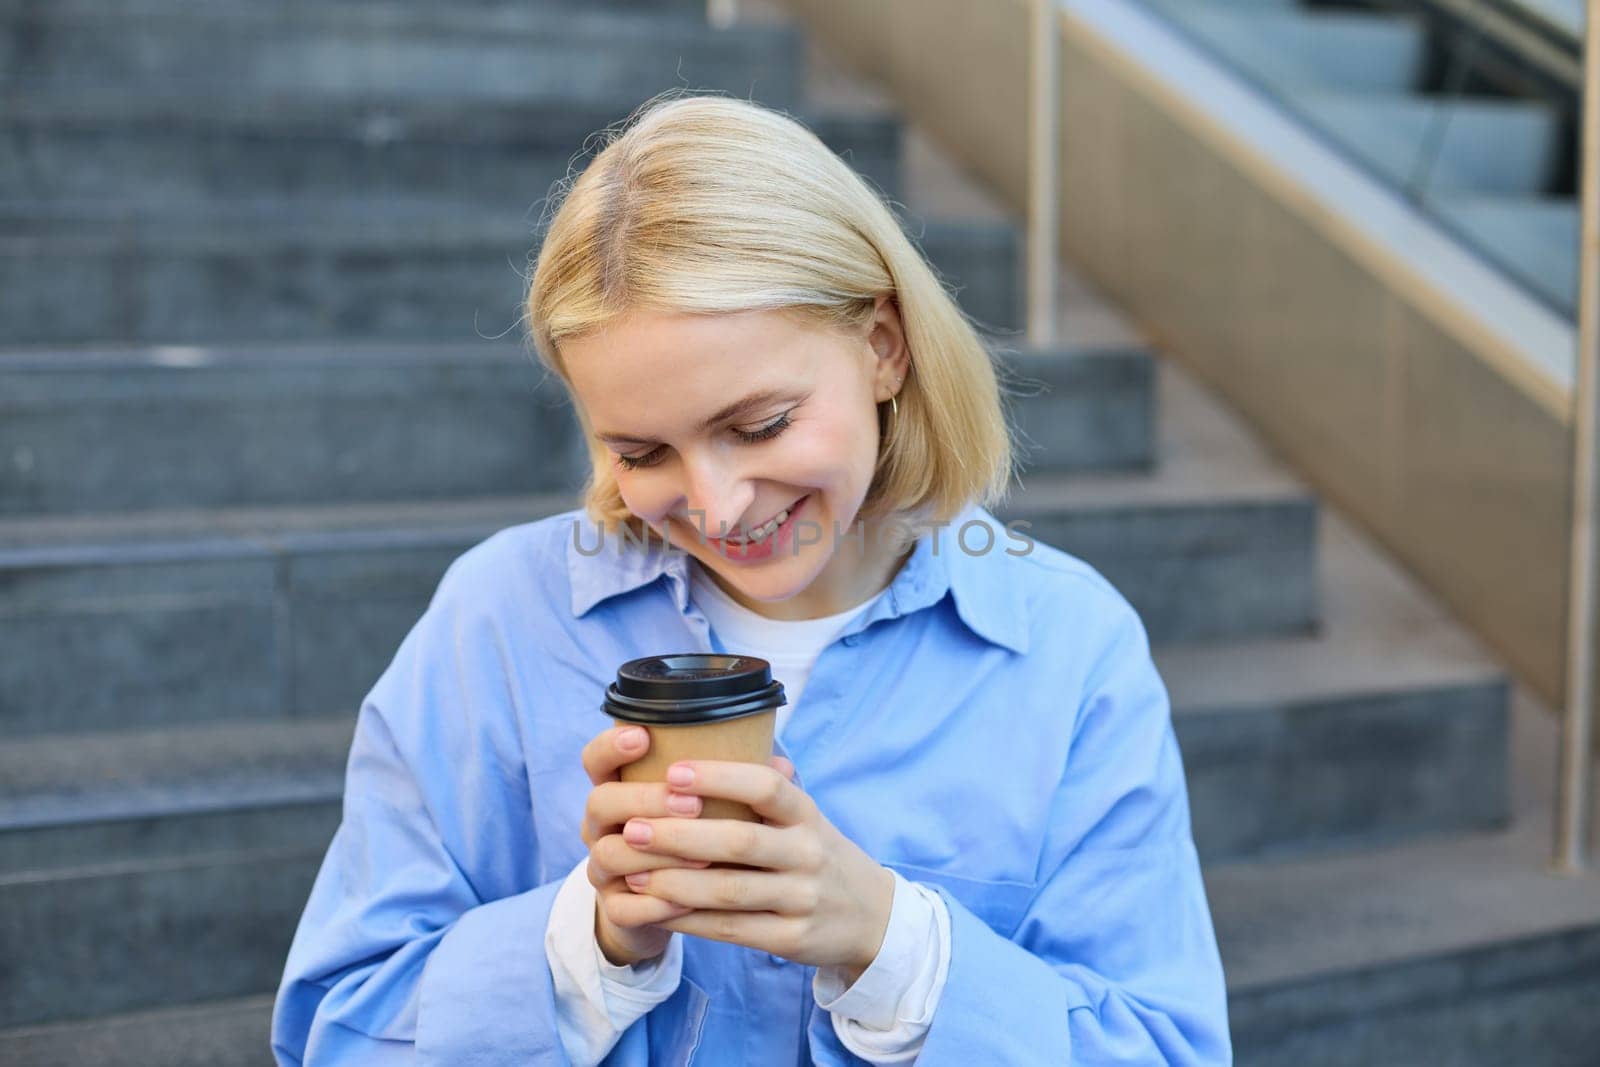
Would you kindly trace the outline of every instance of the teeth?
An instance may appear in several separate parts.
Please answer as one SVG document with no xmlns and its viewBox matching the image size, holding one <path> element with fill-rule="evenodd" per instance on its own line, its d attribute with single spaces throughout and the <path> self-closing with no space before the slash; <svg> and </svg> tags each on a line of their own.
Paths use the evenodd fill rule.
<svg viewBox="0 0 1600 1067">
<path fill-rule="evenodd" d="M 775 532 L 790 515 L 790 510 L 785 510 L 762 527 L 746 538 L 728 537 L 726 541 L 737 544 L 758 543 L 764 540 Z"/>
</svg>

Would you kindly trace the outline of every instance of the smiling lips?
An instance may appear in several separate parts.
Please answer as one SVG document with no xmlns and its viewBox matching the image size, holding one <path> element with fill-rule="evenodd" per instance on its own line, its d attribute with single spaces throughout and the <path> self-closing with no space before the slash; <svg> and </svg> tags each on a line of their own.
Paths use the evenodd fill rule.
<svg viewBox="0 0 1600 1067">
<path fill-rule="evenodd" d="M 773 534 L 781 526 L 806 498 L 802 497 L 755 530 L 748 532 L 743 536 L 731 536 L 724 538 L 710 538 L 712 540 L 731 545 L 743 545 L 760 543 Z"/>
</svg>

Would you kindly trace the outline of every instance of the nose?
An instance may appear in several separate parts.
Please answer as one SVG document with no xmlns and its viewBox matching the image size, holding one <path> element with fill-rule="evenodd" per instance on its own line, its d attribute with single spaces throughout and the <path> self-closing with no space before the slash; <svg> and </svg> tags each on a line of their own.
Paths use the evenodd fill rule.
<svg viewBox="0 0 1600 1067">
<path fill-rule="evenodd" d="M 686 457 L 682 466 L 687 480 L 683 500 L 685 519 L 708 537 L 718 537 L 737 529 L 753 502 L 755 494 L 750 482 L 737 469 L 737 462 L 729 462 L 726 458 L 701 453 Z"/>
</svg>

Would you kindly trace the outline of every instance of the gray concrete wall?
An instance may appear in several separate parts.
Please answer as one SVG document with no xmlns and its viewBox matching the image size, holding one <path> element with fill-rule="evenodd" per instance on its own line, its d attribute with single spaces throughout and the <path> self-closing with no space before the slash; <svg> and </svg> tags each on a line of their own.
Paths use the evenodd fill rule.
<svg viewBox="0 0 1600 1067">
<path fill-rule="evenodd" d="M 1235 405 L 1316 488 L 1363 525 L 1450 604 L 1547 700 L 1559 704 L 1563 685 L 1570 448 L 1565 389 L 1519 363 L 1520 355 L 1473 317 L 1479 312 L 1376 248 L 1252 151 L 1076 19 L 1062 18 L 1063 247 L 1079 268 L 1127 310 L 1163 349 Z M 963 0 L 788 0 L 810 30 L 863 72 L 887 82 L 901 106 L 1021 213 L 1024 204 L 1028 3 L 1023 0 L 971 4 Z"/>
</svg>

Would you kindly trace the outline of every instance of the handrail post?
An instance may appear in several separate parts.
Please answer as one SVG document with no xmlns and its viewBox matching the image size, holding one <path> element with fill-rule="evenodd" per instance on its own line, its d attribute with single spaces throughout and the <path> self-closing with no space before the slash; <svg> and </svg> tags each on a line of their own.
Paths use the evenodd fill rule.
<svg viewBox="0 0 1600 1067">
<path fill-rule="evenodd" d="M 1600 0 L 1587 0 L 1584 46 L 1584 89 L 1581 122 L 1582 140 L 1580 251 L 1578 318 L 1577 387 L 1575 391 L 1571 552 L 1569 575 L 1566 708 L 1564 712 L 1555 820 L 1553 873 L 1575 876 L 1584 872 L 1588 843 L 1594 722 L 1595 676 L 1597 513 L 1597 426 L 1600 422 L 1600 390 L 1596 390 L 1600 315 Z"/>
<path fill-rule="evenodd" d="M 1056 254 L 1059 212 L 1058 33 L 1056 0 L 1033 0 L 1029 140 L 1029 206 L 1027 252 L 1027 340 L 1033 348 L 1049 347 L 1055 343 L 1057 280 Z"/>
</svg>

